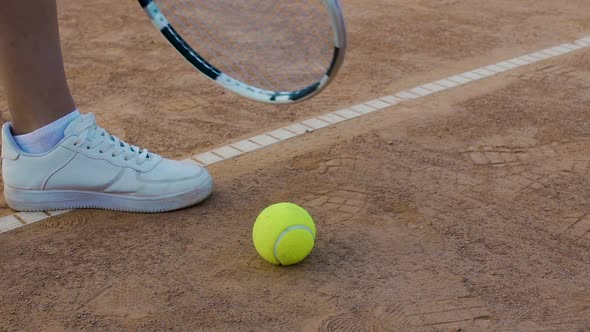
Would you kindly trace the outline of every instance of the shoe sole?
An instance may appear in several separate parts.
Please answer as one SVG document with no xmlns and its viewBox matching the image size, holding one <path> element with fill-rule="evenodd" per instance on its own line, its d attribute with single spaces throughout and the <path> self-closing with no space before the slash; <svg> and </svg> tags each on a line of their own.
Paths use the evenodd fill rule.
<svg viewBox="0 0 590 332">
<path fill-rule="evenodd" d="M 31 212 L 78 209 L 101 209 L 127 212 L 154 213 L 171 211 L 188 207 L 204 201 L 211 195 L 213 188 L 213 179 L 208 175 L 194 190 L 179 194 L 161 197 L 141 197 L 126 195 L 84 191 L 68 190 L 27 190 L 17 189 L 5 186 L 4 193 L 7 204 L 16 211 Z"/>
</svg>

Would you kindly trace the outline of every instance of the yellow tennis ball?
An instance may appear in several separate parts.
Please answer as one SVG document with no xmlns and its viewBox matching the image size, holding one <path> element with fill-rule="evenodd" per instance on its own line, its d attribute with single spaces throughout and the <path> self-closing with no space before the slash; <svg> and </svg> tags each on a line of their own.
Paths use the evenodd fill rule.
<svg viewBox="0 0 590 332">
<path fill-rule="evenodd" d="M 253 228 L 253 240 L 256 250 L 264 259 L 273 264 L 278 265 L 292 265 L 300 262 L 308 256 L 314 246 L 316 234 L 316 230 L 314 222 L 312 218 L 306 210 L 299 206 L 291 203 L 279 203 L 270 206 L 263 210 L 257 218 Z"/>
</svg>

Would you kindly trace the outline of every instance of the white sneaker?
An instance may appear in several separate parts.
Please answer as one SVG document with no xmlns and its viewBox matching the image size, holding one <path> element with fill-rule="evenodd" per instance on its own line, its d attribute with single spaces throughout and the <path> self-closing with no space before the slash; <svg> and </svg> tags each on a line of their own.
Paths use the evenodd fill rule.
<svg viewBox="0 0 590 332">
<path fill-rule="evenodd" d="M 64 139 L 52 150 L 43 154 L 30 154 L 22 151 L 12 137 L 10 124 L 4 124 L 2 131 L 2 174 L 4 181 L 4 194 L 9 207 L 19 211 L 37 211 L 94 208 L 134 212 L 160 212 L 173 210 L 193 205 L 206 199 L 212 193 L 213 181 L 207 170 L 196 165 L 165 159 L 144 149 L 130 145 L 111 135 L 96 125 L 93 113 L 80 116 L 67 127 Z"/>
</svg>

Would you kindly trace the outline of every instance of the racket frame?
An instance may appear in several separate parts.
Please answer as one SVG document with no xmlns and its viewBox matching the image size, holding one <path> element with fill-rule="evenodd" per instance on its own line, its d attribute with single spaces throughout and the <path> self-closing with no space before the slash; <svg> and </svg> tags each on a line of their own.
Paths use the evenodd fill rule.
<svg viewBox="0 0 590 332">
<path fill-rule="evenodd" d="M 256 101 L 273 104 L 286 104 L 304 101 L 318 94 L 328 86 L 342 66 L 347 48 L 347 39 L 346 28 L 339 0 L 321 0 L 327 8 L 331 20 L 334 33 L 334 50 L 331 63 L 323 77 L 317 82 L 301 89 L 294 91 L 274 91 L 257 88 L 224 73 L 211 64 L 192 48 L 173 27 L 162 13 L 154 0 L 137 0 L 151 20 L 153 24 L 184 58 L 198 70 L 206 76 L 225 88 L 239 95 Z"/>
</svg>

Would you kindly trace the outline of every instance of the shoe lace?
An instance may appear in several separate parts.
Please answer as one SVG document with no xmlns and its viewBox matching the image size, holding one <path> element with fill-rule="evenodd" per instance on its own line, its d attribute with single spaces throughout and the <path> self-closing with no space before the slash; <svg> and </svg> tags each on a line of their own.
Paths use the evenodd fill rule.
<svg viewBox="0 0 590 332">
<path fill-rule="evenodd" d="M 75 146 L 80 146 L 85 143 L 88 150 L 99 148 L 99 153 L 110 153 L 113 158 L 117 157 L 122 154 L 124 155 L 124 160 L 128 161 L 132 159 L 136 160 L 137 165 L 141 165 L 150 158 L 150 154 L 148 150 L 133 146 L 123 141 L 117 137 L 109 134 L 106 130 L 96 125 L 95 116 L 92 114 L 86 114 L 77 129 L 78 137 L 74 143 Z"/>
</svg>

